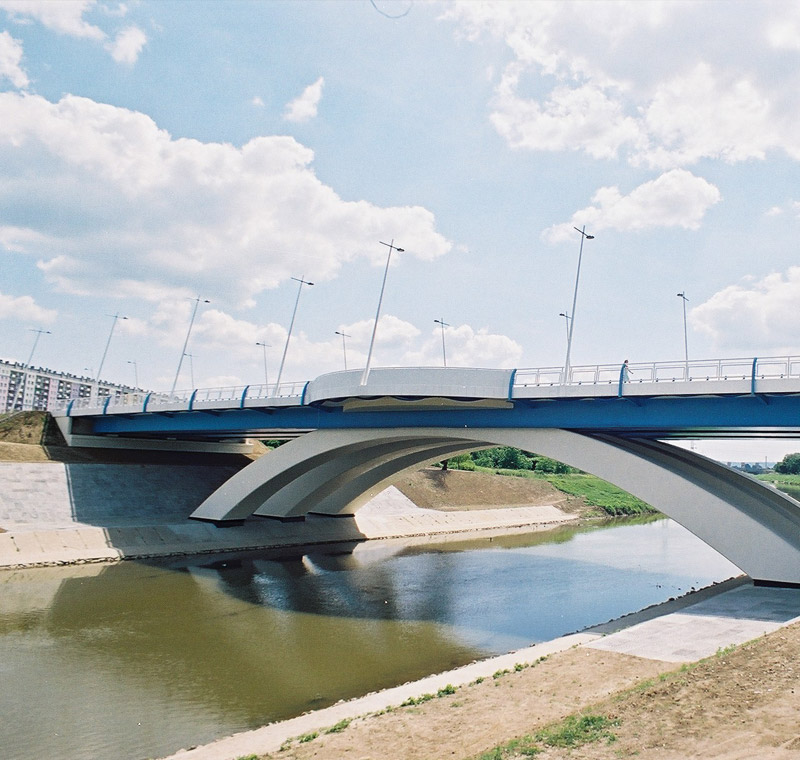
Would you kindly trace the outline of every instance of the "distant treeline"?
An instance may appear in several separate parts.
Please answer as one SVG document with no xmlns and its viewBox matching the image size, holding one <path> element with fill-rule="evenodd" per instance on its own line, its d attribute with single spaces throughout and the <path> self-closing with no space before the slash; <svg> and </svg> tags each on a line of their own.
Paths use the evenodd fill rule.
<svg viewBox="0 0 800 760">
<path fill-rule="evenodd" d="M 581 471 L 552 459 L 534 454 L 512 447 L 497 447 L 450 458 L 447 462 L 447 467 L 452 469 L 469 470 L 474 470 L 478 467 L 484 468 L 510 470 L 525 470 L 551 474 L 573 474 Z"/>
</svg>

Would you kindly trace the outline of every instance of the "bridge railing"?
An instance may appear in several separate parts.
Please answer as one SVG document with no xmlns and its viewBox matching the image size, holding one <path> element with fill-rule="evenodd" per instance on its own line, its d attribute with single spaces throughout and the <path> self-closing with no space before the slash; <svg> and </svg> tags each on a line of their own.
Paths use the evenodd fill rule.
<svg viewBox="0 0 800 760">
<path fill-rule="evenodd" d="M 784 357 L 716 359 L 665 362 L 629 363 L 627 374 L 623 374 L 622 363 L 571 366 L 565 383 L 563 367 L 550 367 L 516 370 L 513 387 L 545 387 L 561 385 L 571 386 L 590 385 L 614 385 L 623 380 L 627 383 L 648 383 L 800 378 L 800 357 Z"/>
<path fill-rule="evenodd" d="M 55 413 L 65 412 L 69 415 L 84 410 L 105 414 L 112 413 L 118 414 L 164 410 L 190 410 L 203 407 L 226 406 L 245 406 L 247 401 L 253 401 L 273 399 L 283 402 L 294 401 L 300 404 L 308 381 L 281 382 L 280 386 L 260 384 L 181 390 L 170 393 L 140 392 L 104 397 L 91 396 L 74 399 L 59 400 L 49 410 Z"/>
<path fill-rule="evenodd" d="M 709 392 L 699 387 L 699 383 L 710 381 L 750 381 L 750 392 L 757 392 L 758 380 L 800 379 L 800 356 L 716 359 L 628 364 L 626 372 L 622 363 L 571 366 L 565 383 L 564 367 L 527 368 L 510 371 L 513 378 L 511 391 L 521 388 L 550 388 L 558 386 L 582 393 L 589 387 L 614 389 L 599 394 L 617 393 L 624 395 L 624 386 L 672 383 L 685 383 L 679 393 Z M 139 392 L 102 397 L 97 396 L 59 401 L 50 409 L 55 413 L 85 413 L 97 414 L 192 410 L 212 407 L 229 408 L 264 405 L 291 406 L 305 404 L 308 381 L 283 382 L 279 386 L 258 384 L 195 389 L 171 393 Z M 555 391 L 543 391 L 544 395 L 551 396 Z M 463 373 L 464 367 L 451 369 Z M 442 373 L 450 370 L 436 368 Z M 385 389 L 381 393 L 393 392 Z"/>
</svg>

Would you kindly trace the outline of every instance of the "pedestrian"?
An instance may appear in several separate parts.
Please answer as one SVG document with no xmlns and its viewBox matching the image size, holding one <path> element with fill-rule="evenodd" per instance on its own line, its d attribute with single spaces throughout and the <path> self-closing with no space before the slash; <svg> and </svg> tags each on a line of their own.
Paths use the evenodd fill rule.
<svg viewBox="0 0 800 760">
<path fill-rule="evenodd" d="M 629 382 L 632 373 L 629 367 L 629 360 L 625 359 L 623 363 L 622 370 L 622 382 Z"/>
</svg>

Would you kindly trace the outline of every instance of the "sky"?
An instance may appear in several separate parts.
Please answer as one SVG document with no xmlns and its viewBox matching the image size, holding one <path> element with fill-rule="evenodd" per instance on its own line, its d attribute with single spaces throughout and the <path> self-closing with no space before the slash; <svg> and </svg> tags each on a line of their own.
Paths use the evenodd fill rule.
<svg viewBox="0 0 800 760">
<path fill-rule="evenodd" d="M 26 362 L 38 337 L 33 364 L 79 374 L 96 374 L 108 343 L 102 378 L 158 390 L 172 387 L 194 308 L 198 307 L 177 386 L 183 388 L 257 383 L 277 377 L 295 304 L 297 309 L 281 380 L 301 380 L 364 365 L 388 255 L 394 245 L 371 366 L 441 366 L 443 320 L 447 365 L 526 368 L 564 364 L 569 313 L 573 319 L 572 365 L 682 360 L 686 335 L 690 359 L 800 355 L 798 234 L 800 227 L 800 2 L 421 2 L 417 0 L 130 1 L 0 0 L 0 357 Z M 735 458 L 772 459 L 774 444 L 760 443 Z M 577 265 L 583 227 L 586 231 L 576 298 Z M 681 292 L 688 298 L 685 330 Z"/>
</svg>

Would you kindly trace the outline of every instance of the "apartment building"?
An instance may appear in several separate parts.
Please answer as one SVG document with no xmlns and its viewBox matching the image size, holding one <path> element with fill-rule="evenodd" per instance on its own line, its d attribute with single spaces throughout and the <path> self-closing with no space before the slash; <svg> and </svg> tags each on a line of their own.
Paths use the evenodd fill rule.
<svg viewBox="0 0 800 760">
<path fill-rule="evenodd" d="M 0 411 L 10 412 L 15 411 L 46 410 L 58 401 L 89 397 L 94 394 L 103 397 L 111 395 L 117 396 L 125 393 L 136 392 L 134 388 L 103 381 L 97 382 L 94 378 L 81 377 L 40 367 L 30 367 L 18 362 L 0 360 Z"/>
</svg>

